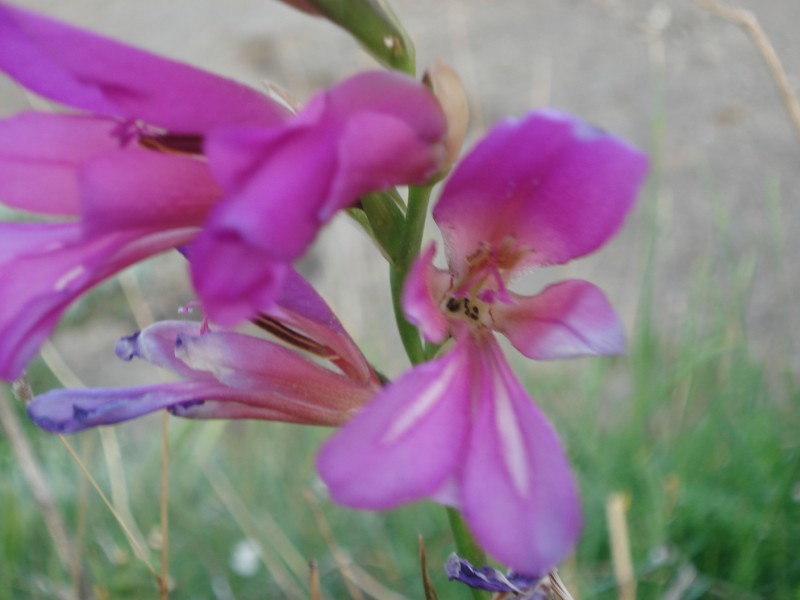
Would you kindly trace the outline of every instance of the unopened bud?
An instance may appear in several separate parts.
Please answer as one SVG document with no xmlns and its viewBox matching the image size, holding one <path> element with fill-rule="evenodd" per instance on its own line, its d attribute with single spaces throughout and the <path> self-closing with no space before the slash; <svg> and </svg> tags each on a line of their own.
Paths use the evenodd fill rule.
<svg viewBox="0 0 800 600">
<path fill-rule="evenodd" d="M 281 0 L 286 4 L 291 6 L 298 10 L 314 15 L 321 15 L 320 11 L 314 7 L 314 6 L 310 1 L 306 0 Z"/>
<path fill-rule="evenodd" d="M 385 0 L 281 0 L 286 4 L 308 14 L 325 17 L 350 33 L 378 61 L 391 68 L 413 74 L 415 61 L 413 44 L 395 15 Z"/>
<path fill-rule="evenodd" d="M 465 91 L 460 79 L 454 70 L 442 60 L 437 60 L 426 72 L 423 78 L 424 83 L 432 90 L 441 105 L 447 121 L 447 133 L 444 139 L 445 155 L 442 166 L 442 174 L 446 173 L 456 161 L 460 152 L 466 134 L 469 118 L 469 112 L 468 103 Z"/>
</svg>

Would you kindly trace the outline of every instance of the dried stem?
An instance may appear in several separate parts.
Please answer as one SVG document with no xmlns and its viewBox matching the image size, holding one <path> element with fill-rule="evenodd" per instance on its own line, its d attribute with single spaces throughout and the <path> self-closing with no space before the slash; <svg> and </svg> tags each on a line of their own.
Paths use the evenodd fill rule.
<svg viewBox="0 0 800 600">
<path fill-rule="evenodd" d="M 386 587 L 358 566 L 337 543 L 332 530 L 316 498 L 310 491 L 306 490 L 304 495 L 311 509 L 321 534 L 326 542 L 337 567 L 342 574 L 350 596 L 355 600 L 364 599 L 362 591 L 368 595 L 383 600 L 408 600 L 406 597 Z"/>
<path fill-rule="evenodd" d="M 754 14 L 746 10 L 728 7 L 717 0 L 694 0 L 697 4 L 724 19 L 742 27 L 750 37 L 769 69 L 797 134 L 800 139 L 800 103 L 790 84 L 779 57 L 769 39 Z"/>
<path fill-rule="evenodd" d="M 609 496 L 606 503 L 606 517 L 609 530 L 615 578 L 619 587 L 618 599 L 623 600 L 636 600 L 636 582 L 635 573 L 632 561 L 626 516 L 626 499 L 624 494 L 614 493 Z"/>
</svg>

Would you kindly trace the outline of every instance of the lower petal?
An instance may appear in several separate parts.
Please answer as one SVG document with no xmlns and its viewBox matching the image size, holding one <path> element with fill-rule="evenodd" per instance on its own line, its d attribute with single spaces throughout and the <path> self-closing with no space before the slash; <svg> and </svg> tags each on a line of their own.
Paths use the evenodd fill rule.
<svg viewBox="0 0 800 600">
<path fill-rule="evenodd" d="M 252 245 L 236 231 L 206 229 L 190 247 L 188 252 L 191 265 L 192 278 L 195 289 L 202 300 L 205 313 L 213 320 L 223 325 L 231 326 L 271 308 L 279 294 L 284 280 L 290 267 L 287 262 L 277 259 L 261 248 Z"/>
<path fill-rule="evenodd" d="M 161 409 L 183 405 L 189 405 L 201 402 L 208 397 L 211 386 L 207 381 L 190 381 L 128 388 L 58 389 L 36 397 L 27 406 L 28 415 L 35 424 L 41 428 L 54 433 L 73 433 L 95 426 L 112 424 L 130 420 Z"/>
<path fill-rule="evenodd" d="M 10 380 L 17 378 L 56 324 L 60 316 L 69 304 L 92 287 L 126 267 L 152 255 L 186 242 L 195 233 L 191 228 L 160 232 L 133 230 L 123 233 L 111 231 L 84 236 L 79 223 L 67 224 L 0 223 L 0 250 L 9 249 L 0 259 L 0 378 Z"/>
<path fill-rule="evenodd" d="M 324 445 L 317 459 L 318 471 L 328 486 L 333 500 L 356 508 L 385 509 L 435 494 L 460 465 L 466 442 L 469 416 L 469 372 L 465 354 L 458 347 L 439 359 L 415 367 L 375 397 L 359 414 Z"/>
<path fill-rule="evenodd" d="M 512 302 L 508 304 L 495 304 L 491 309 L 496 330 L 504 334 L 519 351 L 530 358 L 538 360 L 562 359 L 590 355 L 615 355 L 625 353 L 625 341 L 622 323 L 601 290 L 592 284 L 581 280 L 567 280 L 550 286 L 534 297 L 525 297 L 512 294 Z"/>
<path fill-rule="evenodd" d="M 545 417 L 533 403 L 511 371 L 496 342 L 491 341 L 481 348 L 481 362 L 476 380 L 479 398 L 470 441 L 470 451 L 464 469 L 461 484 L 461 506 L 467 522 L 481 545 L 495 558 L 520 573 L 535 575 L 545 572 L 564 559 L 576 541 L 581 527 L 581 520 L 578 493 L 564 450 L 556 433 Z"/>
</svg>

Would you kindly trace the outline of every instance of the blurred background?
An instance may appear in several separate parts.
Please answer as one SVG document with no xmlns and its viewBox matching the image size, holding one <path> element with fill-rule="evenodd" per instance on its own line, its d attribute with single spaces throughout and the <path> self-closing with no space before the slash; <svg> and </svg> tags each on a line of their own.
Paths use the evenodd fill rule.
<svg viewBox="0 0 800 600">
<path fill-rule="evenodd" d="M 461 74 L 471 105 L 470 147 L 493 122 L 546 105 L 569 111 L 647 150 L 651 157 L 651 177 L 622 233 L 594 257 L 524 278 L 517 290 L 531 292 L 556 279 L 581 276 L 603 287 L 628 327 L 630 351 L 625 358 L 551 363 L 515 362 L 516 371 L 563 435 L 582 488 L 587 530 L 575 555 L 562 567 L 562 576 L 576 598 L 800 598 L 800 417 L 798 413 L 800 257 L 800 143 L 769 71 L 745 31 L 686 0 L 440 0 L 395 0 L 392 5 L 416 45 L 418 70 L 442 57 Z M 464 597 L 466 591 L 446 581 L 441 566 L 452 548 L 445 513 L 429 503 L 385 515 L 353 512 L 330 504 L 312 466 L 315 447 L 329 432 L 265 423 L 170 423 L 170 566 L 175 598 L 308 598 L 307 560 L 316 559 L 325 598 L 421 598 L 416 533 L 424 535 L 432 577 L 442 598 Z M 97 598 L 150 597 L 157 591 L 145 562 L 158 567 L 161 424 L 159 415 L 113 429 L 70 436 L 69 442 L 129 527 L 143 561 L 61 441 L 26 424 L 22 405 L 13 405 L 54 502 L 47 510 L 34 501 L 19 452 L 8 435 L 0 438 L 0 598 L 67 598 L 77 590 Z M 25 0 L 22 5 L 258 87 L 266 80 L 283 86 L 303 101 L 349 74 L 376 66 L 343 31 L 270 0 Z M 178 307 L 193 299 L 180 257 L 159 257 L 100 287 L 69 313 L 30 375 L 36 392 L 79 379 L 88 385 L 131 385 L 160 377 L 145 366 L 118 362 L 111 351 L 116 339 L 137 329 L 134 313 L 147 309 L 155 319 L 175 318 Z M 327 230 L 300 267 L 318 286 L 370 359 L 391 376 L 407 367 L 393 327 L 385 264 L 353 222 L 341 217 Z M 740 1 L 735 5 L 755 12 L 796 89 L 800 76 L 800 4 L 794 0 Z M 0 117 L 28 108 L 36 101 L 6 79 L 0 79 Z M 68 533 L 69 562 L 60 556 L 44 520 L 56 512 Z M 613 552 L 622 538 L 630 548 L 630 563 Z M 628 572 L 637 585 L 618 586 Z"/>
</svg>

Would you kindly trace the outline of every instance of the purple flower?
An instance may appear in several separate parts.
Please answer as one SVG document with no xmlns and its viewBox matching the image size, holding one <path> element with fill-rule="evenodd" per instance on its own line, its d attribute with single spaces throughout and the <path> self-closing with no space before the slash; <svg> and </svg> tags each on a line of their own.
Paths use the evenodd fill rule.
<svg viewBox="0 0 800 600">
<path fill-rule="evenodd" d="M 272 310 L 260 317 L 261 326 L 289 344 L 328 362 L 332 369 L 311 360 L 295 350 L 260 338 L 230 331 L 207 331 L 198 323 L 174 321 L 160 322 L 118 342 L 116 352 L 121 359 L 141 358 L 181 376 L 181 381 L 128 388 L 92 389 L 59 389 L 36 397 L 28 406 L 28 415 L 40 428 L 59 433 L 72 433 L 94 426 L 118 423 L 161 409 L 167 409 L 174 415 L 187 418 L 259 419 L 319 425 L 341 425 L 380 388 L 376 375 L 329 308 L 308 283 L 294 271 L 290 271 L 285 285 Z"/>
<path fill-rule="evenodd" d="M 352 205 L 364 194 L 403 184 L 423 184 L 437 171 L 444 154 L 445 118 L 434 95 L 423 85 L 406 76 L 387 72 L 368 72 L 355 76 L 314 98 L 297 116 L 280 128 L 244 127 L 215 131 L 207 137 L 205 148 L 212 171 L 227 195 L 212 211 L 206 229 L 190 247 L 193 281 L 210 318 L 229 325 L 252 316 L 258 307 L 267 305 L 277 294 L 289 265 L 304 253 L 321 227 L 341 209 Z M 231 265 L 236 265 L 236 278 L 230 278 Z"/>
<path fill-rule="evenodd" d="M 73 115 L 28 112 L 0 121 L 0 199 L 10 207 L 55 217 L 70 217 L 71 222 L 43 223 L 0 222 L 0 379 L 16 379 L 68 305 L 86 290 L 129 265 L 154 254 L 189 242 L 202 224 L 211 205 L 222 195 L 201 154 L 203 137 L 211 128 L 244 125 L 274 126 L 283 122 L 290 114 L 267 97 L 238 83 L 135 49 L 30 12 L 0 3 L 0 69 L 25 87 L 52 100 L 90 113 Z"/>
<path fill-rule="evenodd" d="M 403 297 L 404 312 L 430 342 L 439 344 L 451 335 L 456 343 L 432 361 L 416 366 L 385 389 L 323 447 L 317 465 L 335 500 L 359 508 L 386 509 L 427 496 L 460 509 L 479 543 L 496 558 L 523 575 L 545 572 L 566 556 L 579 534 L 581 521 L 577 489 L 559 437 L 514 376 L 492 332 L 502 332 L 519 351 L 533 359 L 552 359 L 594 354 L 615 354 L 624 351 L 623 327 L 600 290 L 585 281 L 570 280 L 555 284 L 534 297 L 520 296 L 507 289 L 507 281 L 529 267 L 560 264 L 594 251 L 616 232 L 631 207 L 646 172 L 647 158 L 626 144 L 565 115 L 539 111 L 519 121 L 502 122 L 460 163 L 447 183 L 433 212 L 445 241 L 449 271 L 433 267 L 434 245 L 422 254 L 410 271 Z"/>
</svg>

